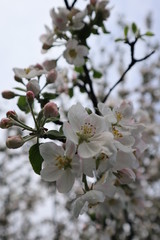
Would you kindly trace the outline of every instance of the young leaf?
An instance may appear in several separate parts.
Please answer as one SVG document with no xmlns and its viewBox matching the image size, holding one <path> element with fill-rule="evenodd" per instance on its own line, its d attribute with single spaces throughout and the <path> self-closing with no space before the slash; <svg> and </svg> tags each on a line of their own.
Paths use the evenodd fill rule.
<svg viewBox="0 0 160 240">
<path fill-rule="evenodd" d="M 102 73 L 94 69 L 93 72 L 93 77 L 96 78 L 101 78 L 102 77 Z"/>
<path fill-rule="evenodd" d="M 127 26 L 125 26 L 124 30 L 124 34 L 125 38 L 127 38 L 129 27 Z"/>
<path fill-rule="evenodd" d="M 154 36 L 154 33 L 148 31 L 148 32 L 145 33 L 145 36 L 150 36 L 148 37 L 153 36 Z"/>
<path fill-rule="evenodd" d="M 65 137 L 62 132 L 60 132 L 56 130 L 52 130 L 48 131 L 45 135 L 45 137 L 53 140 L 65 140 Z"/>
<path fill-rule="evenodd" d="M 20 110 L 26 113 L 28 113 L 30 110 L 28 104 L 26 100 L 26 97 L 24 96 L 20 96 L 18 100 L 17 106 L 21 109 Z"/>
<path fill-rule="evenodd" d="M 137 25 L 134 23 L 132 23 L 132 30 L 134 34 L 137 32 Z"/>
<path fill-rule="evenodd" d="M 39 144 L 36 144 L 32 146 L 29 151 L 29 159 L 33 169 L 35 173 L 40 175 L 40 172 L 42 167 L 43 159 L 41 155 L 40 156 L 39 148 Z"/>
</svg>

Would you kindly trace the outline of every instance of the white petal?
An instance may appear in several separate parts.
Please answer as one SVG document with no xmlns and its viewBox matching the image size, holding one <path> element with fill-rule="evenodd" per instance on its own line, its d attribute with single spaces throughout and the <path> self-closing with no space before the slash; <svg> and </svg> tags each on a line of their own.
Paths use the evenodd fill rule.
<svg viewBox="0 0 160 240">
<path fill-rule="evenodd" d="M 68 122 L 64 122 L 63 126 L 63 130 L 64 134 L 66 137 L 68 139 L 76 144 L 78 144 L 78 137 L 77 136 L 72 129 L 70 124 Z"/>
<path fill-rule="evenodd" d="M 118 170 L 120 170 L 124 168 L 128 168 L 135 169 L 139 166 L 138 160 L 136 158 L 133 153 L 128 153 L 120 151 L 117 154 L 117 160 L 113 168 L 113 169 Z"/>
<path fill-rule="evenodd" d="M 72 159 L 74 157 L 76 150 L 76 146 L 72 141 L 68 140 L 67 139 L 66 146 L 66 156 Z"/>
<path fill-rule="evenodd" d="M 80 130 L 81 127 L 84 123 L 85 118 L 89 115 L 87 113 L 83 106 L 79 103 L 75 104 L 77 105 L 74 105 L 69 109 L 68 116 L 69 121 L 72 127 L 75 132 Z"/>
<path fill-rule="evenodd" d="M 64 170 L 63 173 L 59 179 L 58 178 L 57 184 L 57 188 L 60 193 L 66 193 L 70 191 L 74 183 L 75 179 L 75 177 L 73 173 L 72 173 L 70 169 L 66 169 L 68 170 Z"/>
<path fill-rule="evenodd" d="M 39 150 L 40 148 L 40 153 L 44 160 L 45 161 L 48 163 L 53 162 L 54 164 L 54 159 L 58 156 L 62 156 L 64 155 L 64 151 L 62 147 L 55 144 L 56 143 L 50 142 L 46 142 L 48 143 L 41 144 Z"/>
<path fill-rule="evenodd" d="M 95 142 L 85 142 L 85 141 L 79 145 L 78 149 L 78 153 L 80 157 L 85 158 L 89 158 L 94 156 L 99 153 L 101 148 L 100 145 Z"/>
<path fill-rule="evenodd" d="M 61 176 L 62 172 L 57 169 L 56 167 L 52 166 L 49 164 L 50 165 L 46 165 L 45 168 L 42 169 L 40 174 L 43 180 L 50 182 L 54 182 L 55 181 Z"/>
<path fill-rule="evenodd" d="M 86 175 L 90 177 L 93 177 L 93 171 L 96 170 L 96 164 L 95 159 L 91 158 L 85 158 L 85 159 L 83 158 L 81 159 L 82 163 L 82 172 Z"/>
</svg>

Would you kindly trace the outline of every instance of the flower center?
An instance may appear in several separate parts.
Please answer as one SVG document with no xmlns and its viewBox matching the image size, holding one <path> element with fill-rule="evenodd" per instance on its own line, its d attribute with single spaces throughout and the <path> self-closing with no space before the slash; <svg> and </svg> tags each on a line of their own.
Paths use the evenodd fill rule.
<svg viewBox="0 0 160 240">
<path fill-rule="evenodd" d="M 118 131 L 120 130 L 117 130 L 113 125 L 112 127 L 112 132 L 115 138 L 120 138 L 124 136 Z"/>
<path fill-rule="evenodd" d="M 121 113 L 117 111 L 116 114 L 117 122 L 121 121 L 123 116 L 122 115 Z"/>
<path fill-rule="evenodd" d="M 93 137 L 96 131 L 96 127 L 95 127 L 90 123 L 85 123 L 85 124 L 81 126 L 80 132 L 77 132 L 77 136 L 79 137 L 79 144 L 80 144 L 84 141 L 89 142 L 89 138 Z"/>
<path fill-rule="evenodd" d="M 72 58 L 76 58 L 77 54 L 76 50 L 74 49 L 70 49 L 69 52 L 70 57 Z"/>
<path fill-rule="evenodd" d="M 31 70 L 30 68 L 25 68 L 24 70 L 27 75 Z"/>
<path fill-rule="evenodd" d="M 59 170 L 64 169 L 64 170 L 68 168 L 72 168 L 71 165 L 72 159 L 69 158 L 64 156 L 58 156 L 56 159 L 56 164 L 55 164 L 58 168 Z"/>
</svg>

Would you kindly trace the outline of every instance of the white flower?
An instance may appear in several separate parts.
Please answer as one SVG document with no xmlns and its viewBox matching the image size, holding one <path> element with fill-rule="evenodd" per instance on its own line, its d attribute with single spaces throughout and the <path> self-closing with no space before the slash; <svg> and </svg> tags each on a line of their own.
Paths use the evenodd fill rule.
<svg viewBox="0 0 160 240">
<path fill-rule="evenodd" d="M 30 66 L 30 67 L 22 69 L 20 68 L 13 68 L 14 73 L 16 77 L 20 78 L 24 78 L 29 79 L 33 78 L 37 76 L 41 76 L 41 75 L 46 73 L 46 70 L 37 68 L 34 66 Z"/>
<path fill-rule="evenodd" d="M 71 39 L 67 42 L 66 47 L 66 49 L 63 54 L 64 57 L 69 64 L 74 64 L 76 66 L 81 66 L 85 63 L 85 59 L 84 59 L 88 54 L 88 49 L 87 47 L 83 45 L 79 45 L 77 40 L 73 39 Z"/>
<path fill-rule="evenodd" d="M 83 28 L 84 27 L 84 23 L 83 20 L 87 15 L 87 9 L 86 9 L 83 11 L 77 12 L 72 18 L 71 25 L 71 29 L 74 30 L 79 30 Z"/>
<path fill-rule="evenodd" d="M 40 41 L 43 43 L 42 50 L 43 48 L 43 52 L 44 52 L 49 49 L 52 45 L 54 41 L 54 37 L 53 39 L 54 35 L 54 32 L 47 26 L 45 26 L 46 32 L 46 33 L 41 35 L 40 37 Z"/>
<path fill-rule="evenodd" d="M 70 191 L 74 183 L 76 174 L 78 174 L 79 170 L 79 159 L 77 155 L 75 155 L 76 149 L 75 145 L 71 142 L 67 140 L 66 147 L 66 151 L 60 146 L 59 146 L 52 142 L 45 143 L 41 145 L 40 146 L 40 153 L 42 156 L 44 160 L 44 165 L 42 170 L 41 171 L 41 177 L 46 181 L 51 182 L 56 181 L 56 185 L 59 192 L 63 193 L 68 192 Z"/>
<path fill-rule="evenodd" d="M 106 131 L 106 127 L 105 122 L 103 118 L 93 113 L 89 115 L 79 102 L 77 104 L 72 106 L 69 110 L 68 115 L 69 123 L 65 122 L 63 126 L 63 130 L 66 137 L 73 142 L 78 145 L 78 153 L 80 157 L 85 158 L 89 158 L 94 156 L 100 152 L 102 147 L 103 146 L 109 144 L 109 147 L 113 138 L 112 134 Z"/>
<path fill-rule="evenodd" d="M 73 213 L 74 217 L 78 218 L 79 214 L 83 214 L 86 210 L 87 212 L 88 207 L 90 208 L 96 206 L 98 203 L 103 202 L 104 202 L 105 198 L 104 194 L 100 191 L 96 190 L 90 190 L 80 197 L 76 199 L 73 205 Z"/>
<path fill-rule="evenodd" d="M 62 31 L 66 31 L 68 26 L 67 27 L 68 23 L 67 25 L 68 21 L 68 17 L 69 11 L 65 8 L 58 8 L 58 12 L 59 10 L 58 14 L 53 8 L 50 12 L 50 15 L 52 19 L 53 23 L 53 25 L 58 29 L 56 30 Z"/>
</svg>

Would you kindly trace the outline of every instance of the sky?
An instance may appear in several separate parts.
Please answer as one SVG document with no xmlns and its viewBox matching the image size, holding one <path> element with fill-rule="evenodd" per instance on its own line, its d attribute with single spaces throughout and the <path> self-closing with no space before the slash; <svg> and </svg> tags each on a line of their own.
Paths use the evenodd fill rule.
<svg viewBox="0 0 160 240">
<path fill-rule="evenodd" d="M 56 6 L 64 6 L 63 1 L 64 0 L 5 0 L 0 0 L 0 31 L 1 35 L 0 42 L 0 55 L 1 57 L 0 62 L 1 78 L 0 91 L 11 89 L 12 86 L 15 86 L 15 82 L 13 80 L 13 73 L 12 69 L 15 67 L 25 68 L 32 64 L 36 64 L 38 62 L 42 62 L 46 59 L 48 55 L 41 54 L 41 44 L 39 40 L 39 36 L 44 32 L 44 24 L 51 26 L 51 19 L 49 15 L 49 11 L 52 7 Z M 160 31 L 159 27 L 160 19 L 159 11 L 160 7 L 160 0 L 111 0 L 109 5 L 112 9 L 111 17 L 108 21 L 108 25 L 110 29 L 114 29 L 114 24 L 117 17 L 119 13 L 125 14 L 127 22 L 132 22 L 134 21 L 138 23 L 140 27 L 143 27 L 143 21 L 146 13 L 151 12 L 153 13 L 154 26 L 153 30 L 156 34 L 156 38 L 160 38 Z M 2 111 L 7 101 L 0 96 L 1 107 Z M 79 0 L 82 9 L 86 2 L 85 0 Z"/>
</svg>

